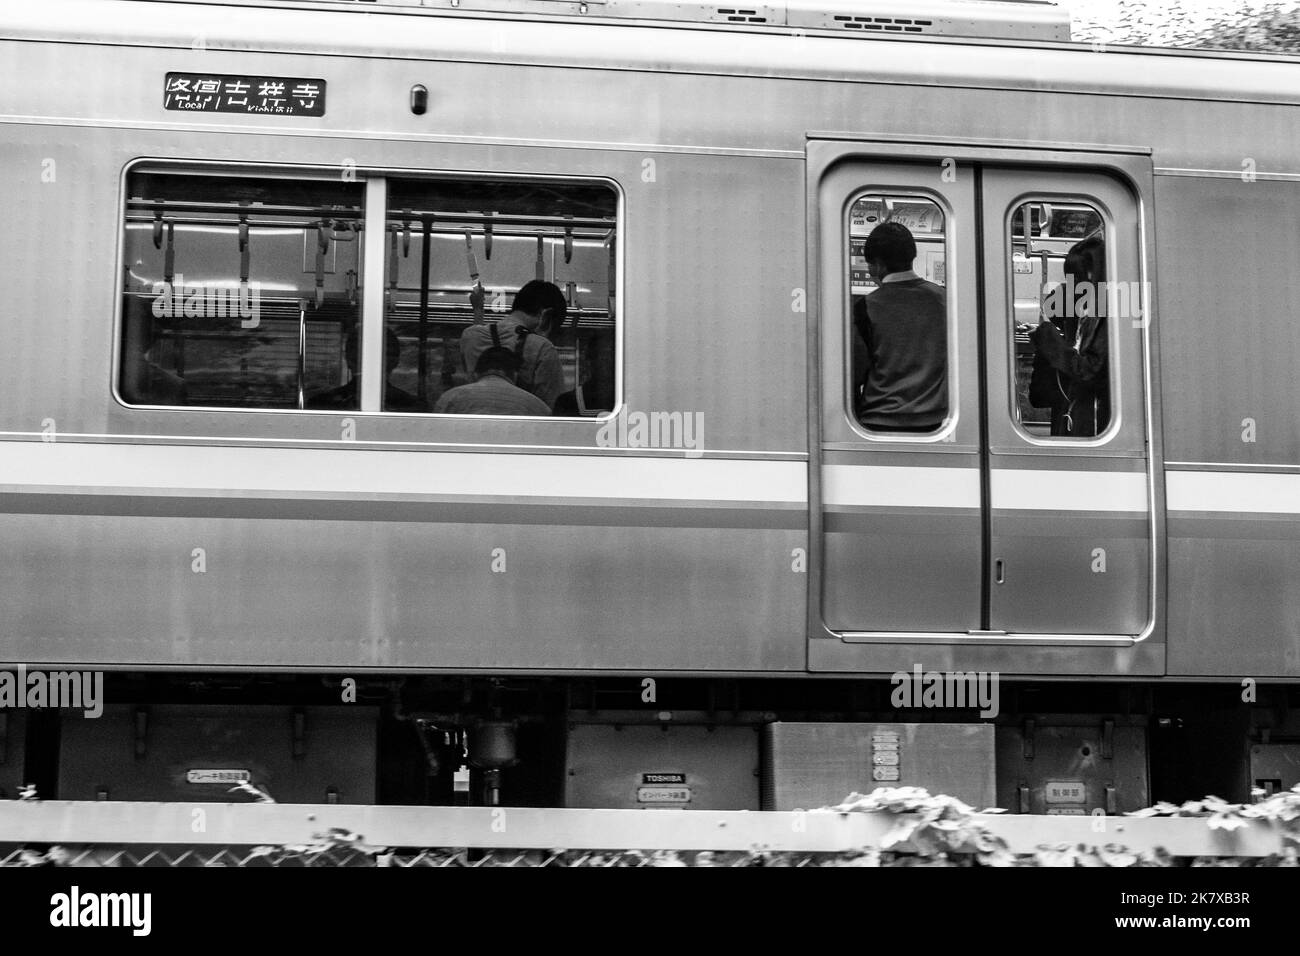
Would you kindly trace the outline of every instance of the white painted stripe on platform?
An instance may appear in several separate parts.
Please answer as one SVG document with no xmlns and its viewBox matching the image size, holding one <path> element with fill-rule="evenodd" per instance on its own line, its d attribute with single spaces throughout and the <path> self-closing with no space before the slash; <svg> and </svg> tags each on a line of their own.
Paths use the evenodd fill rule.
<svg viewBox="0 0 1300 956">
<path fill-rule="evenodd" d="M 1097 472 L 1091 471 L 1000 469 L 992 470 L 992 505 L 994 509 L 1042 511 L 1085 511 L 1143 513 L 1148 511 L 1147 475 L 1141 472 Z"/>
<path fill-rule="evenodd" d="M 95 491 L 149 490 L 231 494 L 264 492 L 360 495 L 372 494 L 445 495 L 642 500 L 725 501 L 783 504 L 806 502 L 807 465 L 792 461 L 573 455 L 392 452 L 379 450 L 23 442 L 0 442 L 0 487 L 31 492 L 53 489 Z"/>
<path fill-rule="evenodd" d="M 868 507 L 934 507 L 980 509 L 980 476 L 976 468 L 959 468 L 855 465 L 826 465 L 823 469 L 824 503 L 829 506 Z"/>
<path fill-rule="evenodd" d="M 1265 474 L 1241 472 L 1169 471 L 1165 475 L 1167 507 L 1169 511 L 1236 513 L 1300 514 L 1300 474 Z"/>
</svg>

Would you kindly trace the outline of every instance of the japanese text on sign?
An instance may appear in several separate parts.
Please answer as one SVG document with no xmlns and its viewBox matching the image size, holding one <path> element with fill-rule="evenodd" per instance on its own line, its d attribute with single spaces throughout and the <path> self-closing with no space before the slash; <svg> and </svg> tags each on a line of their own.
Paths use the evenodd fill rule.
<svg viewBox="0 0 1300 956">
<path fill-rule="evenodd" d="M 319 79 L 179 73 L 167 73 L 165 83 L 164 106 L 166 110 L 305 116 L 324 116 L 326 81 Z"/>
</svg>

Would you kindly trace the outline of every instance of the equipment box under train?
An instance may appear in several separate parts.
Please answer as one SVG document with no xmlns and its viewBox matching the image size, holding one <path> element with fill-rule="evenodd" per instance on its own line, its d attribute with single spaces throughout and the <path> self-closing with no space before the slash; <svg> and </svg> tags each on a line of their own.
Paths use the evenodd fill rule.
<svg viewBox="0 0 1300 956">
<path fill-rule="evenodd" d="M 377 709 L 363 706 L 323 707 L 192 705 L 156 705 L 146 708 L 107 706 L 99 719 L 68 719 L 62 723 L 59 765 L 59 798 L 67 800 L 115 800 L 239 802 L 253 797 L 229 792 L 243 782 L 253 785 L 281 803 L 330 803 L 366 804 L 375 803 Z"/>
<path fill-rule="evenodd" d="M 577 725 L 573 726 L 568 737 L 565 783 L 565 807 L 574 808 L 758 809 L 758 733 L 751 726 L 709 726 L 678 724 Z"/>
<path fill-rule="evenodd" d="M 769 810 L 811 809 L 839 804 L 853 792 L 868 793 L 877 788 L 913 786 L 960 799 L 979 810 L 994 805 L 994 729 L 992 724 L 775 722 L 764 728 L 763 808 Z"/>
<path fill-rule="evenodd" d="M 1022 720 L 1019 725 L 997 728 L 998 805 L 1011 812 L 1056 815 L 1082 815 L 1100 811 L 1108 815 L 1140 809 L 1149 805 L 1146 724 L 1142 718 L 1101 718 L 1072 715 L 1043 715 Z"/>
</svg>

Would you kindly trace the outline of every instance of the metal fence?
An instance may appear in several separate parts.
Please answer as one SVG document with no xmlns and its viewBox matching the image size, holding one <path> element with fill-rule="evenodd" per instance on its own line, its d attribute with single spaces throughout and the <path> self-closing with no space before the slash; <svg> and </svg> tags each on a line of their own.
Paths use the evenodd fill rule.
<svg viewBox="0 0 1300 956">
<path fill-rule="evenodd" d="M 1273 865 L 1296 865 L 1296 841 L 1293 832 L 1279 821 L 1253 820 L 1229 828 L 1209 826 L 1205 817 L 1085 817 L 972 814 L 950 827 L 946 821 L 926 837 L 917 827 L 918 816 L 885 812 L 803 811 L 787 812 L 418 807 L 337 805 L 0 801 L 0 866 L 189 867 L 271 867 L 781 866 L 971 865 L 996 859 L 1000 864 L 1125 866 L 1228 862 Z"/>
<path fill-rule="evenodd" d="M 749 852 L 737 853 L 658 851 L 563 851 L 444 849 L 359 851 L 322 843 L 308 847 L 173 847 L 134 845 L 32 848 L 28 847 L 0 849 L 0 867 L 33 867 L 56 866 L 109 868 L 256 867 L 393 867 L 420 868 L 579 867 L 632 868 L 678 866 L 745 867 L 758 866 L 803 867 L 876 865 L 863 853 L 834 854 Z"/>
</svg>

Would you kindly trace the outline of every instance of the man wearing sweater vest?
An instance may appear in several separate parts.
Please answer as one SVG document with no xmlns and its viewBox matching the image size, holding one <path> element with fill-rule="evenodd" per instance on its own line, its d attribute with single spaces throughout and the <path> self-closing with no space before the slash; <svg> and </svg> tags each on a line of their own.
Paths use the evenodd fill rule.
<svg viewBox="0 0 1300 956">
<path fill-rule="evenodd" d="M 910 232 L 903 224 L 888 222 L 878 225 L 867 238 L 863 251 L 870 274 L 880 287 L 854 305 L 854 325 L 866 347 L 866 371 L 860 410 L 861 422 L 869 431 L 923 433 L 938 430 L 947 416 L 947 312 L 944 288 L 919 277 L 911 268 L 918 249 Z"/>
</svg>

